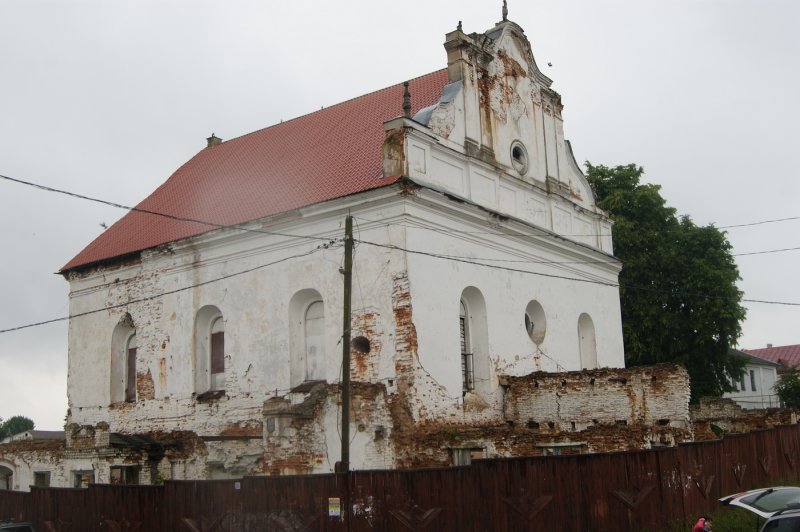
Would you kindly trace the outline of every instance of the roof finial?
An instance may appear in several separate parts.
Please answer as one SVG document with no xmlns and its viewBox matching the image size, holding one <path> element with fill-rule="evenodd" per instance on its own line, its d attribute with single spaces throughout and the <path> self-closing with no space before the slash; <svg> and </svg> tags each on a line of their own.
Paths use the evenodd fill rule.
<svg viewBox="0 0 800 532">
<path fill-rule="evenodd" d="M 503 0 L 502 17 L 503 22 L 508 20 L 508 15 L 507 0 Z"/>
<path fill-rule="evenodd" d="M 409 82 L 407 81 L 403 83 L 404 88 L 403 103 L 403 109 L 405 117 L 411 117 L 411 96 L 409 90 Z"/>
<path fill-rule="evenodd" d="M 462 28 L 462 22 L 460 19 L 457 26 L 457 31 L 463 31 Z"/>
</svg>

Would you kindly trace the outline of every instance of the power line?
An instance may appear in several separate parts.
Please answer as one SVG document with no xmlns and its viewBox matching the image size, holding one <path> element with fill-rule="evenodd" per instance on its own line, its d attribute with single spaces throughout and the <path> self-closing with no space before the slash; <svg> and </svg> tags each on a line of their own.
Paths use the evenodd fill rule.
<svg viewBox="0 0 800 532">
<path fill-rule="evenodd" d="M 483 263 L 478 261 L 520 262 L 534 264 L 576 264 L 617 263 L 617 261 L 540 261 L 463 257 L 439 254 L 407 249 L 392 245 L 380 244 L 362 240 L 353 240 L 355 242 L 458 262 L 513 272 L 613 287 L 660 292 L 646 287 L 625 286 L 615 283 L 550 274 Z M 244 223 L 226 225 L 187 217 L 178 216 L 121 204 L 14 178 L 0 174 L 0 178 L 13 182 L 45 191 L 57 193 L 130 211 L 159 216 L 174 220 L 195 223 L 221 229 L 232 229 L 263 234 L 332 242 L 330 238 L 276 232 L 240 227 Z M 326 243 L 308 252 L 284 258 L 276 261 L 193 285 L 111 306 L 53 319 L 0 330 L 0 334 L 66 320 L 154 299 L 247 273 L 291 259 L 306 256 L 330 246 Z M 422 226 L 421 228 L 439 232 L 445 234 L 494 234 L 498 236 L 519 236 L 505 232 L 470 232 L 430 228 Z M 753 299 L 740 299 L 744 302 L 796 306 L 800 306 L 800 303 Z M 738 227 L 800 219 L 800 217 L 791 217 L 722 227 Z M 732 256 L 744 256 L 798 250 L 799 247 L 736 254 Z M 611 236 L 609 235 L 558 235 L 545 232 L 538 236 L 552 237 L 567 236 Z M 388 226 L 397 225 L 408 227 L 398 222 L 383 223 L 379 221 L 359 218 L 366 221 Z M 694 297 L 717 298 L 709 295 L 697 295 Z"/>
<path fill-rule="evenodd" d="M 205 281 L 145 297 L 129 300 L 125 302 L 101 308 L 94 309 L 70 315 L 34 323 L 32 323 L 0 330 L 0 334 L 11 332 L 33 327 L 64 321 L 97 313 L 124 307 L 134 304 L 150 301 L 169 295 L 196 288 L 241 275 L 284 262 L 292 259 L 305 257 L 314 254 L 320 250 L 330 248 L 329 244 L 323 244 L 303 253 L 293 255 L 271 262 Z"/>
<path fill-rule="evenodd" d="M 389 244 L 382 244 L 361 240 L 354 240 L 360 243 L 409 253 L 427 256 L 434 258 L 449 260 L 488 268 L 545 277 L 600 285 L 609 287 L 630 289 L 662 294 L 674 294 L 666 291 L 632 285 L 625 285 L 596 280 L 578 278 L 525 270 L 490 264 L 486 264 L 467 257 L 455 257 L 417 250 L 413 250 Z M 741 302 L 757 303 L 790 306 L 800 306 L 800 303 L 753 299 L 740 299 Z M 693 297 L 707 299 L 732 300 L 734 298 L 727 298 L 705 294 L 682 294 L 686 297 Z"/>
<path fill-rule="evenodd" d="M 0 330 L 0 334 L 67 320 L 143 302 L 154 300 L 169 295 L 248 273 L 293 259 L 308 256 L 320 250 L 332 248 L 331 244 L 325 243 L 309 251 L 287 257 L 251 268 L 195 284 L 110 306 L 43 321 Z M 467 257 L 448 256 L 435 253 L 409 249 L 390 244 L 382 244 L 354 238 L 354 243 L 358 243 L 446 260 L 474 265 L 487 268 L 544 277 L 599 285 L 608 287 L 630 289 L 662 294 L 671 292 L 644 287 L 564 276 L 483 263 Z M 789 306 L 800 306 L 800 303 L 757 299 L 743 299 L 739 300 L 744 303 L 756 303 Z M 683 294 L 687 297 L 710 299 L 732 300 L 732 298 L 725 298 L 704 294 Z M 334 241 L 334 245 L 340 241 Z"/>
<path fill-rule="evenodd" d="M 744 256 L 753 255 L 768 254 L 789 251 L 793 251 L 800 250 L 800 247 L 793 247 L 791 248 L 786 248 L 770 250 L 760 251 L 754 252 L 742 253 L 732 254 L 732 256 Z"/>
<path fill-rule="evenodd" d="M 474 259 L 466 257 L 448 256 L 435 253 L 416 250 L 412 250 L 389 244 L 382 244 L 361 240 L 354 240 L 357 242 L 369 245 L 421 255 L 458 262 L 475 265 L 507 271 L 534 275 L 552 278 L 596 284 L 612 287 L 619 287 L 619 284 L 587 279 L 550 274 L 495 265 L 478 262 Z"/>
<path fill-rule="evenodd" d="M 758 221 L 749 223 L 738 224 L 723 226 L 719 226 L 718 229 L 724 229 L 744 227 L 754 226 L 759 225 L 773 223 L 795 220 L 799 220 L 800 216 L 796 216 L 794 217 L 790 217 L 775 219 Z"/>
<path fill-rule="evenodd" d="M 219 229 L 233 229 L 247 232 L 304 239 L 328 241 L 330 238 L 307 235 L 300 235 L 242 227 L 253 220 L 232 224 L 221 224 L 193 218 L 174 215 L 137 207 L 133 207 L 106 200 L 100 199 L 15 178 L 0 174 L 0 178 L 6 180 L 41 190 L 65 195 L 129 211 L 158 216 L 173 220 L 200 224 Z M 613 264 L 619 261 L 538 261 L 480 258 L 479 260 L 488 260 L 500 262 L 515 262 L 537 264 Z M 417 228 L 445 234 L 464 234 L 506 236 L 517 236 L 507 232 L 474 232 L 442 229 L 419 226 Z M 800 250 L 800 246 L 754 252 L 732 254 L 732 256 L 743 256 L 767 254 L 789 251 Z M 717 229 L 749 226 L 800 219 L 799 216 L 736 225 L 722 226 Z M 536 236 L 551 237 L 599 236 L 606 237 L 613 236 L 609 234 L 557 234 L 543 233 Z M 410 227 L 399 222 L 383 222 L 384 226 L 398 225 L 402 227 Z M 374 223 L 381 223 L 380 221 L 358 218 L 362 220 Z"/>
<path fill-rule="evenodd" d="M 282 236 L 296 238 L 304 238 L 314 240 L 330 240 L 330 238 L 282 233 L 242 227 L 242 225 L 250 222 L 251 220 L 234 224 L 221 224 L 187 217 L 179 216 L 137 207 L 133 207 L 113 202 L 39 184 L 3 175 L 0 174 L 0 178 L 13 182 L 45 191 L 61 194 L 76 198 L 110 206 L 129 211 L 142 213 L 166 218 L 177 221 L 196 223 L 219 229 L 235 229 L 243 231 L 278 236 Z"/>
<path fill-rule="evenodd" d="M 463 231 L 454 229 L 444 229 L 404 223 L 399 221 L 385 222 L 357 217 L 353 218 L 381 225 L 387 227 L 396 226 L 408 228 L 425 230 L 442 234 L 449 236 L 456 235 L 486 235 L 516 237 L 521 235 L 510 232 Z M 519 259 L 472 258 L 478 260 L 513 263 L 550 264 L 615 264 L 620 262 L 620 260 L 599 261 L 540 261 Z M 561 238 L 569 236 L 600 236 L 611 237 L 613 234 L 560 234 L 556 233 L 542 232 L 541 234 L 523 236 L 535 236 L 542 237 Z M 794 247 L 792 248 L 784 248 L 742 253 L 732 253 L 731 256 L 742 256 L 766 254 L 797 250 L 800 248 Z"/>
</svg>

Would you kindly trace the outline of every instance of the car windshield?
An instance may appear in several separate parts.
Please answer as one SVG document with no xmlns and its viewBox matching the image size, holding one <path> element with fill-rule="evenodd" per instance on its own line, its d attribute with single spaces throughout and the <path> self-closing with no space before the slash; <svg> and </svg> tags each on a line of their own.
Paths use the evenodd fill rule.
<svg viewBox="0 0 800 532">
<path fill-rule="evenodd" d="M 757 493 L 741 498 L 739 502 L 744 505 L 749 506 L 764 512 L 776 512 L 780 510 L 796 506 L 800 508 L 800 488 L 787 488 L 770 490 Z"/>
<path fill-rule="evenodd" d="M 800 532 L 800 516 L 795 517 L 780 518 L 772 520 L 766 524 L 762 530 L 762 532 Z"/>
</svg>

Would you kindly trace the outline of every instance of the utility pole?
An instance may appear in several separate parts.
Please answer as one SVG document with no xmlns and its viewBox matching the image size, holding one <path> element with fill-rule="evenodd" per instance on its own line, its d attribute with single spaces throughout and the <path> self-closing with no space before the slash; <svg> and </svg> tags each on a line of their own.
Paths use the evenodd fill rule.
<svg viewBox="0 0 800 532">
<path fill-rule="evenodd" d="M 352 224 L 352 218 L 348 213 L 345 223 L 344 256 L 344 266 L 343 270 L 344 280 L 344 297 L 342 351 L 342 395 L 341 399 L 342 409 L 341 436 L 341 461 L 340 468 L 342 473 L 349 473 L 350 469 L 349 447 L 350 403 L 350 355 L 351 333 L 351 301 L 353 245 Z"/>
</svg>

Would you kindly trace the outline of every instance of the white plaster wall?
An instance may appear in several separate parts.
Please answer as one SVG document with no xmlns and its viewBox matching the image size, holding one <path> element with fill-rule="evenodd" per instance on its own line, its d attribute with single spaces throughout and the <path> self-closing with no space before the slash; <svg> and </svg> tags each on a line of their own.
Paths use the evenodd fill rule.
<svg viewBox="0 0 800 532">
<path fill-rule="evenodd" d="M 409 176 L 417 182 L 457 196 L 496 212 L 513 217 L 545 230 L 554 232 L 572 240 L 576 240 L 609 254 L 613 253 L 611 238 L 611 222 L 602 212 L 594 207 L 593 198 L 587 196 L 589 189 L 583 177 L 579 188 L 584 194 L 581 200 L 551 193 L 541 184 L 527 182 L 506 172 L 471 158 L 426 134 L 420 125 L 416 127 L 410 122 L 406 122 L 409 126 L 408 146 L 407 151 Z"/>
<path fill-rule="evenodd" d="M 223 424 L 256 419 L 264 399 L 270 395 L 287 393 L 289 386 L 288 302 L 296 291 L 312 288 L 321 294 L 325 303 L 327 381 L 339 380 L 342 291 L 340 267 L 342 251 L 339 247 L 188 290 L 177 292 L 146 302 L 76 318 L 71 321 L 69 395 L 73 421 L 85 425 L 107 420 L 113 431 L 135 432 L 176 426 L 204 434 L 217 434 Z M 249 269 L 313 249 L 324 241 L 319 240 L 295 242 L 258 235 L 236 235 L 231 231 L 192 239 L 191 246 L 175 246 L 169 254 L 148 253 L 142 264 L 72 282 L 71 311 L 75 313 L 131 298 L 167 292 Z M 198 404 L 191 398 L 194 390 L 192 364 L 194 315 L 204 305 L 217 305 L 225 318 L 226 384 L 227 398 L 216 403 Z M 136 325 L 139 347 L 136 371 L 152 373 L 155 399 L 108 410 L 111 332 L 122 314 L 127 311 Z M 296 233 L 341 238 L 343 214 L 334 218 L 295 225 L 290 229 Z M 359 274 L 366 279 L 381 281 L 376 274 L 386 268 L 367 257 L 378 249 L 360 250 Z M 106 289 L 95 288 L 112 277 L 121 281 Z M 375 292 L 383 294 L 391 291 L 374 286 Z M 390 305 L 381 314 L 391 317 Z"/>
<path fill-rule="evenodd" d="M 618 289 L 601 283 L 616 285 L 617 268 L 610 265 L 597 265 L 594 261 L 612 259 L 576 245 L 559 246 L 558 239 L 508 238 L 499 235 L 507 230 L 499 226 L 486 235 L 486 228 L 474 223 L 458 223 L 451 218 L 445 222 L 444 214 L 425 208 L 413 213 L 428 226 L 444 222 L 451 229 L 445 234 L 421 226 L 408 230 L 408 249 L 464 258 L 476 262 L 535 272 L 541 275 L 514 272 L 416 254 L 408 256 L 414 315 L 420 349 L 420 363 L 434 380 L 446 387 L 448 394 L 456 401 L 461 395 L 460 353 L 458 325 L 458 304 L 463 289 L 472 285 L 483 293 L 487 308 L 489 354 L 494 368 L 501 374 L 521 375 L 536 371 L 580 370 L 578 320 L 582 313 L 590 314 L 595 326 L 599 367 L 624 367 L 624 360 Z M 525 330 L 524 312 L 531 299 L 542 304 L 547 320 L 546 336 L 541 344 L 535 345 Z M 542 264 L 542 262 L 570 263 L 566 264 Z"/>
<path fill-rule="evenodd" d="M 747 364 L 745 368 L 745 374 L 743 378 L 745 385 L 743 390 L 740 382 L 735 383 L 739 390 L 723 394 L 723 397 L 733 399 L 742 407 L 748 409 L 760 409 L 780 406 L 780 400 L 774 391 L 773 387 L 777 380 L 776 367 L 757 365 L 759 364 Z M 756 390 L 752 391 L 752 386 L 750 374 L 751 370 L 754 372 L 756 384 Z"/>
<path fill-rule="evenodd" d="M 72 422 L 88 426 L 105 420 L 111 432 L 138 433 L 159 430 L 191 430 L 202 436 L 218 436 L 233 426 L 261 434 L 263 401 L 274 396 L 285 396 L 290 389 L 289 300 L 300 290 L 315 289 L 325 302 L 327 382 L 339 382 L 341 361 L 342 250 L 340 245 L 270 266 L 265 265 L 315 249 L 327 240 L 307 240 L 231 230 L 217 231 L 146 253 L 139 264 L 98 270 L 72 278 L 70 301 L 72 314 L 112 305 L 122 306 L 73 319 L 70 324 L 69 396 Z M 354 379 L 383 383 L 389 394 L 396 393 L 395 330 L 392 296 L 394 276 L 408 271 L 420 366 L 414 389 L 415 403 L 425 417 L 463 418 L 458 333 L 458 301 L 466 286 L 478 287 L 486 302 L 490 366 L 502 374 L 525 374 L 534 370 L 579 369 L 577 319 L 584 311 L 593 318 L 597 335 L 598 361 L 601 366 L 623 366 L 617 289 L 590 283 L 497 270 L 403 251 L 404 249 L 485 260 L 579 262 L 587 264 L 546 265 L 499 261 L 495 264 L 561 276 L 615 283 L 619 265 L 600 251 L 546 233 L 534 235 L 531 227 L 513 219 L 502 221 L 477 208 L 424 188 L 405 198 L 392 187 L 306 209 L 292 221 L 281 224 L 251 224 L 254 229 L 340 240 L 347 210 L 355 216 L 356 243 L 353 286 L 354 334 L 367 327 L 373 347 L 366 369 L 353 369 Z M 206 304 L 218 307 L 225 318 L 226 396 L 209 402 L 198 402 L 193 395 L 193 332 L 195 313 Z M 111 335 L 119 320 L 127 311 L 138 331 L 137 373 L 152 382 L 152 398 L 109 406 Z M 383 443 L 374 442 L 374 426 L 360 432 L 356 425 L 351 453 L 354 468 L 383 467 L 393 459 Z M 547 335 L 538 350 L 524 331 L 524 310 L 532 298 L 541 303 L 547 316 Z M 501 414 L 501 395 L 494 375 L 483 404 L 469 419 L 494 419 Z M 322 471 L 337 460 L 337 418 L 330 410 L 323 416 L 328 460 Z M 250 463 L 259 446 L 244 445 L 240 463 Z M 358 322 L 363 315 L 370 314 L 369 325 Z M 611 264 L 588 263 L 600 259 Z"/>
<path fill-rule="evenodd" d="M 20 491 L 30 491 L 30 487 L 34 484 L 34 472 L 50 472 L 50 487 L 72 487 L 71 472 L 76 469 L 70 462 L 59 459 L 59 454 L 51 454 L 47 452 L 19 451 L 13 451 L 4 456 L 0 456 L 0 465 L 13 471 L 11 490 Z M 88 469 L 92 469 L 91 463 L 87 463 Z M 0 453 L 4 452 L 0 448 Z"/>
<path fill-rule="evenodd" d="M 342 244 L 268 267 L 256 268 L 342 238 L 346 204 L 356 217 L 356 238 L 363 234 L 362 228 L 372 227 L 371 237 L 383 244 L 404 245 L 404 228 L 383 223 L 403 212 L 403 203 L 394 189 L 311 209 L 287 225 L 267 225 L 270 231 L 319 237 L 310 241 L 253 233 L 219 231 L 172 245 L 168 250 L 145 253 L 140 264 L 101 270 L 71 280 L 71 308 L 74 313 L 162 293 L 163 297 L 73 319 L 70 325 L 69 394 L 72 422 L 89 426 L 105 420 L 111 432 L 138 433 L 161 430 L 190 430 L 202 436 L 218 436 L 231 427 L 245 427 L 249 433 L 262 434 L 262 406 L 268 397 L 287 395 L 290 385 L 288 301 L 300 290 L 313 289 L 321 294 L 325 302 L 327 382 L 340 382 L 342 309 Z M 383 383 L 394 394 L 392 277 L 406 268 L 401 252 L 357 243 L 355 253 L 352 308 L 355 334 L 369 334 L 373 349 L 363 376 L 354 371 L 353 379 Z M 219 307 L 225 319 L 226 397 L 208 402 L 198 402 L 193 396 L 192 360 L 194 316 L 205 304 Z M 127 311 L 138 331 L 137 371 L 152 375 L 154 398 L 109 406 L 111 331 Z M 351 461 L 356 468 L 391 467 L 394 457 L 387 449 L 392 423 L 385 417 L 367 424 L 353 422 Z M 265 447 L 261 439 L 242 445 L 236 443 L 210 444 L 208 460 L 222 463 L 228 469 L 244 474 L 243 467 L 256 467 L 255 460 Z M 339 408 L 328 408 L 320 419 L 328 459 L 313 467 L 314 472 L 329 472 L 339 457 Z M 255 271 L 176 293 L 166 293 L 250 269 Z M 184 474 L 189 478 L 203 478 L 205 461 Z M 360 330 L 359 316 L 370 314 L 369 331 Z M 381 442 L 375 439 L 376 426 L 384 426 L 385 434 Z"/>
</svg>

